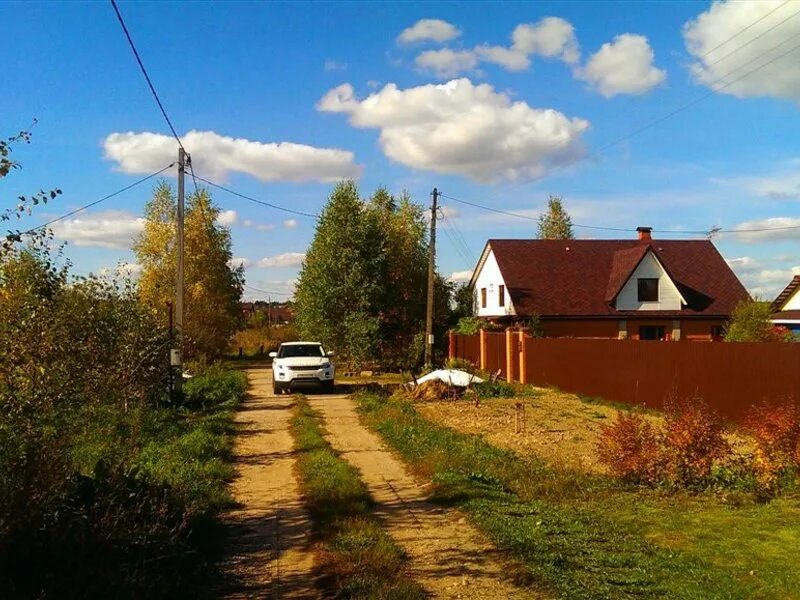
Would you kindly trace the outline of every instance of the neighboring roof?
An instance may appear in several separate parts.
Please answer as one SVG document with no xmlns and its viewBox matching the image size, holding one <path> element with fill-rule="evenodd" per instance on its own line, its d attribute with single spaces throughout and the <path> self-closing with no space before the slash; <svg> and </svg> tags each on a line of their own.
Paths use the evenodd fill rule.
<svg viewBox="0 0 800 600">
<path fill-rule="evenodd" d="M 505 240 L 491 239 L 486 245 L 494 254 L 517 313 L 523 315 L 576 317 L 587 316 L 641 316 L 645 311 L 619 311 L 614 308 L 613 300 L 649 250 L 653 252 L 677 287 L 688 305 L 682 311 L 647 311 L 648 316 L 728 316 L 739 301 L 750 298 L 747 291 L 711 242 L 707 240 Z"/>
<path fill-rule="evenodd" d="M 795 275 L 788 285 L 786 287 L 775 299 L 772 304 L 773 310 L 779 311 L 800 286 L 800 275 Z M 794 312 L 792 311 L 784 311 L 787 312 Z"/>
<path fill-rule="evenodd" d="M 773 321 L 800 321 L 800 310 L 787 310 L 773 313 L 772 318 Z"/>
</svg>

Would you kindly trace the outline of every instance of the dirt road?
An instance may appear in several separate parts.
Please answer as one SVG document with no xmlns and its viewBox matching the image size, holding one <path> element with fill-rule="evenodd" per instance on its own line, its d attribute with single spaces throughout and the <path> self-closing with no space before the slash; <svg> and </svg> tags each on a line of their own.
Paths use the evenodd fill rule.
<svg viewBox="0 0 800 600">
<path fill-rule="evenodd" d="M 541 597 L 528 590 L 519 588 L 506 578 L 503 558 L 459 513 L 439 507 L 427 501 L 425 491 L 407 472 L 402 463 L 384 448 L 379 438 L 359 423 L 353 400 L 345 396 L 309 396 L 310 404 L 323 414 L 329 442 L 345 459 L 358 468 L 367 487 L 378 504 L 376 512 L 384 523 L 388 532 L 409 555 L 409 574 L 437 599 L 516 599 Z"/>
<path fill-rule="evenodd" d="M 239 428 L 234 450 L 237 476 L 231 485 L 232 495 L 241 507 L 227 514 L 226 523 L 230 528 L 229 542 L 223 567 L 232 584 L 226 594 L 227 598 L 252 598 L 311 599 L 320 597 L 312 574 L 313 556 L 308 546 L 311 523 L 303 505 L 294 473 L 293 441 L 288 430 L 292 401 L 290 396 L 273 396 L 272 391 L 272 374 L 269 368 L 247 369 L 250 388 L 247 399 L 237 414 L 236 421 Z"/>
</svg>

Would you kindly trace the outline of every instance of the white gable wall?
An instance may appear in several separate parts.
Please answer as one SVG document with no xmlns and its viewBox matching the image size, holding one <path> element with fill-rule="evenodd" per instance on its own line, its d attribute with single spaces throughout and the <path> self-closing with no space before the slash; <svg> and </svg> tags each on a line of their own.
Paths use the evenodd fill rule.
<svg viewBox="0 0 800 600">
<path fill-rule="evenodd" d="M 475 296 L 476 316 L 484 317 L 511 315 L 516 314 L 507 289 L 505 289 L 505 306 L 499 306 L 499 289 L 501 285 L 505 287 L 505 283 L 493 252 L 490 250 L 479 272 L 475 278 L 474 292 Z M 481 291 L 484 287 L 487 292 L 487 307 L 483 308 L 481 302 Z"/>
<path fill-rule="evenodd" d="M 644 311 L 651 310 L 681 310 L 682 306 L 680 293 L 664 269 L 655 257 L 652 251 L 649 251 L 623 287 L 616 299 L 616 310 L 640 310 Z M 638 278 L 659 278 L 659 300 L 655 302 L 638 302 Z"/>
<path fill-rule="evenodd" d="M 800 310 L 800 288 L 797 288 L 785 303 L 781 309 L 781 311 L 796 310 Z"/>
</svg>

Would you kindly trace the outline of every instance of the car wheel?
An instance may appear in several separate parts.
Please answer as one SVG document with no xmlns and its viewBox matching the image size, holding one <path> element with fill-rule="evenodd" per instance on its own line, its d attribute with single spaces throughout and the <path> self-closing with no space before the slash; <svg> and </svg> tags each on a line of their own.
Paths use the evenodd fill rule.
<svg viewBox="0 0 800 600">
<path fill-rule="evenodd" d="M 276 395 L 281 395 L 283 388 L 279 383 L 275 382 L 273 384 L 273 394 Z"/>
<path fill-rule="evenodd" d="M 334 382 L 333 380 L 330 380 L 322 382 L 322 391 L 329 394 L 334 392 Z"/>
</svg>

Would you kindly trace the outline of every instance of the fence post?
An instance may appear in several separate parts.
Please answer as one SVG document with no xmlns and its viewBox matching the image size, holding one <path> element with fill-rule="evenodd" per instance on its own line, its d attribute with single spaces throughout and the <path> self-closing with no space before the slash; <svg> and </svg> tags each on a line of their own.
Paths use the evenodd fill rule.
<svg viewBox="0 0 800 600">
<path fill-rule="evenodd" d="M 513 381 L 513 369 L 514 347 L 513 332 L 511 327 L 507 327 L 505 331 L 506 357 L 506 363 L 505 367 L 506 371 L 506 379 L 509 383 Z"/>
<path fill-rule="evenodd" d="M 519 382 L 523 384 L 528 384 L 527 371 L 527 354 L 525 340 L 525 331 L 520 328 L 518 337 L 519 343 Z"/>
<path fill-rule="evenodd" d="M 449 331 L 449 358 L 452 360 L 457 358 L 457 354 L 456 339 L 454 331 Z"/>
<path fill-rule="evenodd" d="M 479 361 L 479 366 L 480 370 L 485 371 L 487 364 L 487 345 L 486 330 L 481 329 L 479 335 L 480 346 Z"/>
</svg>

